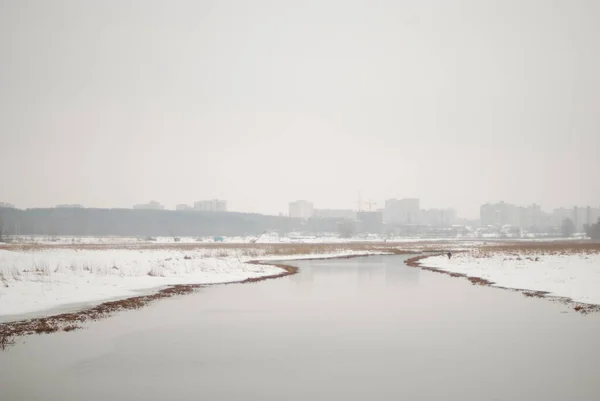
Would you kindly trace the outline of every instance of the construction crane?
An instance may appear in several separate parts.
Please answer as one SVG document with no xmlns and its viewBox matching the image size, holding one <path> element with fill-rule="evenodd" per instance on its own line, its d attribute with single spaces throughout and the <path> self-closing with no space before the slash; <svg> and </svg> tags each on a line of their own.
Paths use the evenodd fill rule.
<svg viewBox="0 0 600 401">
<path fill-rule="evenodd" d="M 364 211 L 363 206 L 362 195 L 360 191 L 358 193 L 358 201 L 356 202 L 358 206 L 358 212 L 360 212 Z M 376 205 L 377 203 L 371 200 L 364 202 L 368 207 L 368 211 L 372 211 L 372 207 Z"/>
</svg>

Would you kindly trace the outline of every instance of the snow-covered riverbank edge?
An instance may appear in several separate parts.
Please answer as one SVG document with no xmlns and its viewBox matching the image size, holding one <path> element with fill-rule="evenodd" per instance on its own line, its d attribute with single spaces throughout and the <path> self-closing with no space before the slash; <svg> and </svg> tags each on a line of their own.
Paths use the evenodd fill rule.
<svg viewBox="0 0 600 401">
<path fill-rule="evenodd" d="M 536 296 L 557 299 L 569 303 L 577 310 L 584 312 L 600 309 L 600 252 L 559 253 L 538 251 L 522 253 L 501 251 L 483 251 L 475 249 L 453 254 L 450 259 L 446 255 L 422 256 L 406 261 L 409 265 L 458 277 L 466 277 L 473 283 L 520 291 L 529 296 Z"/>
<path fill-rule="evenodd" d="M 56 248 L 33 251 L 12 251 L 0 250 L 0 279 L 2 283 L 0 306 L 12 305 L 13 310 L 36 309 L 24 313 L 0 316 L 0 351 L 14 344 L 17 337 L 29 335 L 81 329 L 83 323 L 105 318 L 118 311 L 140 308 L 156 300 L 189 293 L 207 285 L 246 283 L 278 278 L 297 273 L 298 269 L 288 263 L 295 260 L 342 258 L 401 253 L 396 249 L 380 250 L 367 250 L 339 249 L 327 252 L 296 254 L 271 254 L 250 258 L 248 250 L 230 249 L 218 249 L 219 256 L 214 255 L 215 249 L 183 250 L 179 249 L 89 250 Z M 12 304 L 4 301 L 13 300 Z"/>
<path fill-rule="evenodd" d="M 20 250 L 0 250 L 0 322 L 12 321 L 79 309 L 108 301 L 149 294 L 174 285 L 201 285 L 237 282 L 282 274 L 283 270 L 267 262 L 315 258 L 327 258 L 384 253 L 375 251 L 339 250 L 327 253 L 314 254 L 270 255 L 238 249 L 195 249 L 190 250 L 172 249 L 107 249 L 101 250 L 56 248 L 24 251 Z"/>
</svg>

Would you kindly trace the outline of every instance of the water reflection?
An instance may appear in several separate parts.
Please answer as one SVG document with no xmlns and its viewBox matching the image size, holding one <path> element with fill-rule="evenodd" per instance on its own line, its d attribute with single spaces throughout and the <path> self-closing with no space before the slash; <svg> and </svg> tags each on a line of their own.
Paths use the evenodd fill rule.
<svg viewBox="0 0 600 401">
<path fill-rule="evenodd" d="M 418 285 L 421 269 L 410 268 L 398 262 L 398 258 L 386 256 L 371 256 L 365 258 L 337 259 L 333 265 L 331 261 L 293 261 L 289 263 L 301 266 L 301 273 L 290 277 L 291 281 L 300 285 L 310 286 L 316 280 L 336 280 L 339 284 L 340 280 L 356 283 L 357 287 L 361 288 L 381 286 L 395 288 L 401 286 L 413 286 Z"/>
</svg>

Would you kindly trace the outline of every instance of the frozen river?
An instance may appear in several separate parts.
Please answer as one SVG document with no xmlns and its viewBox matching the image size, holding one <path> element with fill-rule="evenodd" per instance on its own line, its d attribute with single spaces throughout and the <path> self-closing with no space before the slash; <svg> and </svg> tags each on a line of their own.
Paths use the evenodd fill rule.
<svg viewBox="0 0 600 401">
<path fill-rule="evenodd" d="M 351 259 L 292 262 L 301 268 L 297 275 L 253 284 L 238 284 L 210 287 L 192 295 L 164 300 L 140 310 L 121 313 L 76 332 L 29 337 L 0 354 L 0 401 L 25 400 L 97 401 L 116 400 L 369 400 L 553 400 L 600 400 L 600 314 L 583 316 L 558 303 L 527 297 L 515 292 L 471 285 L 468 281 L 404 266 L 402 256 L 374 256 Z"/>
</svg>

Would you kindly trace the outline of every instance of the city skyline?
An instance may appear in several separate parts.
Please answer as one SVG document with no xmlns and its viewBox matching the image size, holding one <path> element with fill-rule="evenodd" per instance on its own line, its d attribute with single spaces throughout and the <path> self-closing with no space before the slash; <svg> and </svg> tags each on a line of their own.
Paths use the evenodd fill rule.
<svg viewBox="0 0 600 401">
<path fill-rule="evenodd" d="M 389 199 L 404 199 L 415 198 L 420 200 L 423 208 L 430 209 L 445 209 L 450 208 L 455 210 L 459 216 L 468 219 L 474 219 L 479 218 L 481 205 L 503 202 L 525 206 L 532 205 L 540 205 L 546 210 L 552 210 L 560 208 L 581 207 L 600 207 L 600 201 L 594 202 L 573 201 L 566 203 L 551 202 L 547 203 L 531 200 L 519 201 L 505 197 L 500 197 L 496 199 L 486 198 L 480 203 L 475 205 L 471 208 L 465 209 L 454 205 L 414 196 L 407 197 L 393 196 L 378 198 L 366 195 L 361 195 L 364 210 L 369 210 L 368 202 L 373 202 L 372 210 L 381 209 Z M 164 205 L 166 210 L 174 210 L 179 205 L 193 204 L 196 200 L 183 201 L 179 199 L 170 198 L 168 202 L 156 197 L 150 197 L 145 200 L 136 196 L 136 201 L 129 203 L 104 203 L 92 202 L 86 203 L 75 198 L 67 201 L 57 195 L 56 202 L 43 203 L 39 202 L 19 203 L 8 197 L 0 201 L 9 204 L 21 209 L 36 208 L 52 208 L 58 205 L 82 205 L 88 208 L 130 208 L 134 205 L 154 200 Z M 227 199 L 228 209 L 233 211 L 271 215 L 288 214 L 288 203 L 294 200 L 286 199 L 280 204 L 271 208 L 261 206 L 261 204 L 270 202 L 255 201 L 257 207 L 242 207 L 243 203 L 239 200 L 220 197 L 210 199 Z M 326 202 L 300 197 L 295 200 L 306 199 L 319 206 L 319 209 L 351 209 L 357 211 L 361 208 L 357 206 L 359 198 L 356 191 L 349 191 L 350 198 L 338 203 Z"/>
<path fill-rule="evenodd" d="M 578 204 L 600 205 L 600 194 L 595 185 L 600 179 L 600 124 L 596 105 L 600 104 L 600 57 L 599 2 L 554 2 L 551 8 L 542 0 L 485 4 L 478 2 L 383 2 L 379 8 L 360 1 L 343 3 L 308 1 L 293 7 L 287 2 L 219 3 L 188 2 L 178 7 L 166 7 L 164 2 L 145 1 L 142 13 L 130 2 L 77 2 L 58 0 L 53 2 L 33 1 L 35 12 L 24 2 L 12 1 L 0 3 L 0 23 L 8 34 L 0 36 L 0 49 L 5 59 L 0 76 L 0 177 L 2 198 L 21 207 L 46 206 L 63 203 L 105 207 L 126 207 L 155 198 L 169 207 L 202 194 L 230 201 L 232 210 L 274 214 L 285 212 L 288 200 L 307 198 L 325 208 L 355 208 L 356 190 L 362 191 L 365 200 L 420 196 L 426 209 L 453 205 L 461 216 L 476 217 L 481 204 L 503 199 L 519 204 L 538 203 L 550 208 Z"/>
<path fill-rule="evenodd" d="M 499 200 L 495 202 L 486 202 L 480 205 L 476 216 L 465 216 L 458 212 L 456 208 L 451 205 L 436 207 L 421 207 L 421 198 L 391 198 L 376 203 L 371 199 L 363 202 L 363 207 L 358 207 L 359 200 L 354 201 L 354 207 L 323 207 L 307 199 L 288 202 L 286 210 L 274 213 L 262 213 L 254 211 L 239 210 L 232 208 L 230 200 L 214 199 L 195 201 L 189 203 L 177 203 L 172 206 L 166 205 L 160 201 L 153 200 L 143 203 L 138 203 L 122 207 L 118 206 L 99 207 L 77 203 L 61 203 L 54 205 L 34 207 L 30 209 L 64 208 L 135 209 L 174 210 L 179 211 L 185 210 L 194 211 L 221 211 L 245 213 L 255 213 L 276 216 L 290 216 L 292 204 L 300 202 L 306 202 L 310 204 L 310 211 L 301 213 L 306 216 L 317 217 L 340 217 L 349 211 L 353 213 L 373 211 L 385 212 L 387 203 L 394 201 L 417 201 L 416 209 L 420 212 L 451 211 L 456 219 L 471 221 L 482 220 L 482 209 L 486 206 L 504 205 L 524 209 L 536 207 L 544 213 L 548 215 L 564 213 L 570 213 L 575 209 L 584 210 L 588 208 L 595 210 L 600 210 L 600 205 L 581 204 L 569 205 L 560 205 L 556 207 L 546 207 L 537 203 L 517 204 L 509 201 Z M 10 207 L 20 209 L 29 209 L 10 202 L 0 201 L 0 207 Z M 369 209 L 368 204 L 375 204 L 384 206 Z"/>
</svg>

